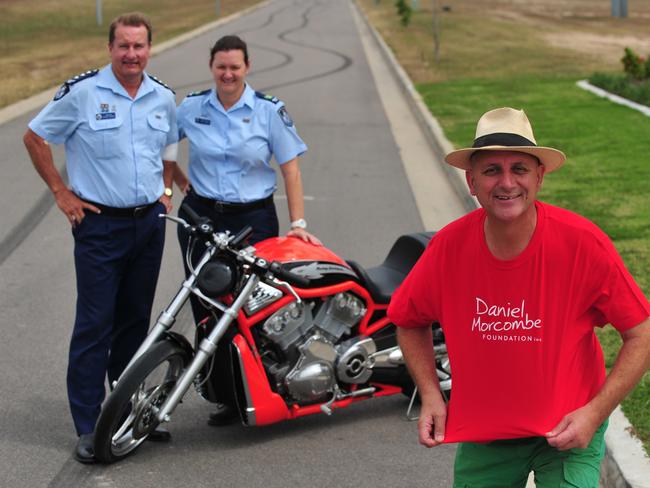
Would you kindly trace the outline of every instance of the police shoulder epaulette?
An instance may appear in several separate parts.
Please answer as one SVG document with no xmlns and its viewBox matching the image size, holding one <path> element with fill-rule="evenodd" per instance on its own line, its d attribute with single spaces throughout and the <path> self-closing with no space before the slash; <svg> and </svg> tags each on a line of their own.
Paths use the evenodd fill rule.
<svg viewBox="0 0 650 488">
<path fill-rule="evenodd" d="M 190 92 L 187 96 L 187 97 L 191 97 L 202 96 L 207 94 L 212 91 L 210 90 L 212 89 L 204 89 L 206 90 L 196 91 Z"/>
<path fill-rule="evenodd" d="M 58 100 L 64 96 L 70 91 L 70 87 L 79 82 L 83 80 L 94 76 L 98 74 L 99 69 L 93 69 L 80 74 L 73 77 L 64 82 L 55 95 L 53 100 Z"/>
<path fill-rule="evenodd" d="M 167 89 L 171 91 L 171 92 L 175 94 L 175 91 L 170 87 L 166 84 L 156 77 L 152 75 L 147 73 L 150 79 Z"/>
<path fill-rule="evenodd" d="M 256 91 L 255 94 L 257 97 L 262 99 L 273 103 L 276 104 L 280 101 L 278 98 L 271 95 L 268 95 L 258 91 Z"/>
</svg>

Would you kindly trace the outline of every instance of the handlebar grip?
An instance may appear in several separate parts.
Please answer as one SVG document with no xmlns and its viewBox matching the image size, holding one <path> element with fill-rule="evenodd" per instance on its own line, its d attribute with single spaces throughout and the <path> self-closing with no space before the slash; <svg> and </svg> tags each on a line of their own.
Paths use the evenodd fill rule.
<svg viewBox="0 0 650 488">
<path fill-rule="evenodd" d="M 236 234 L 230 242 L 230 246 L 234 248 L 238 248 L 241 243 L 242 243 L 252 235 L 253 229 L 249 224 L 241 230 Z"/>
<path fill-rule="evenodd" d="M 277 277 L 287 282 L 300 288 L 307 288 L 310 284 L 310 280 L 307 278 L 296 274 L 290 271 L 285 269 L 281 264 L 277 262 L 272 262 L 269 268 L 272 273 Z"/>
<path fill-rule="evenodd" d="M 202 223 L 205 219 L 198 215 L 187 203 L 182 203 L 181 208 L 189 217 L 191 221 L 190 223 L 194 225 L 198 225 Z"/>
</svg>

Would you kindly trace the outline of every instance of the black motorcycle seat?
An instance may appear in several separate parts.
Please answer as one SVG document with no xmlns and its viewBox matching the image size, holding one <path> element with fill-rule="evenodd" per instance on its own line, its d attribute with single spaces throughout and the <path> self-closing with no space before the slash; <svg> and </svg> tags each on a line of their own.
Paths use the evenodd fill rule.
<svg viewBox="0 0 650 488">
<path fill-rule="evenodd" d="M 346 261 L 357 274 L 362 284 L 366 287 L 374 301 L 379 304 L 389 304 L 392 295 L 408 274 L 424 251 L 435 232 L 424 232 L 402 235 L 396 240 L 383 263 L 379 266 L 365 269 L 359 264 L 351 260 Z"/>
</svg>

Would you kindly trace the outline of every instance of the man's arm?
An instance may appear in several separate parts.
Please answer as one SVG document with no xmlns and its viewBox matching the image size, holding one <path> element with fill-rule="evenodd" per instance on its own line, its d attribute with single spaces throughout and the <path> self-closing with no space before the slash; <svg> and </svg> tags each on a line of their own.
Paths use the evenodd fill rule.
<svg viewBox="0 0 650 488">
<path fill-rule="evenodd" d="M 69 221 L 73 227 L 84 219 L 84 209 L 88 209 L 96 213 L 100 213 L 99 209 L 92 205 L 81 200 L 67 188 L 60 174 L 54 164 L 51 148 L 47 142 L 29 128 L 23 137 L 23 141 L 35 168 L 38 173 L 53 193 L 57 205 Z"/>
<path fill-rule="evenodd" d="M 176 163 L 175 161 L 163 159 L 163 182 L 165 188 L 173 188 L 174 172 L 175 174 Z M 170 213 L 173 207 L 171 197 L 164 194 L 158 199 L 165 207 L 167 215 Z"/>
<path fill-rule="evenodd" d="M 595 397 L 584 406 L 566 415 L 554 429 L 546 435 L 549 444 L 560 450 L 587 447 L 597 429 L 638 382 L 650 366 L 650 318 L 648 318 L 638 325 L 621 333 L 623 343 L 613 367 L 601 389 Z"/>
<path fill-rule="evenodd" d="M 417 386 L 421 401 L 421 408 L 418 424 L 419 440 L 421 444 L 427 447 L 433 447 L 438 445 L 444 440 L 446 417 L 446 406 L 440 390 L 439 382 L 435 368 L 435 353 L 433 347 L 433 340 L 431 327 L 413 328 L 403 328 L 397 327 L 397 333 L 398 341 L 406 362 L 409 371 Z"/>
</svg>

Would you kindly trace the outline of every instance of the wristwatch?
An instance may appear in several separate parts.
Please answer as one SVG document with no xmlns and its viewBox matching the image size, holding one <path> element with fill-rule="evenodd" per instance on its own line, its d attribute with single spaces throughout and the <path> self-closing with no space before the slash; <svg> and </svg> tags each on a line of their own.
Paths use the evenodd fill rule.
<svg viewBox="0 0 650 488">
<path fill-rule="evenodd" d="M 307 227 L 307 223 L 305 219 L 303 218 L 301 218 L 291 222 L 290 226 L 292 227 L 290 228 L 299 228 L 304 229 Z"/>
<path fill-rule="evenodd" d="M 165 187 L 164 191 L 164 195 L 168 197 L 172 197 L 173 193 L 173 189 L 169 187 Z"/>
</svg>

